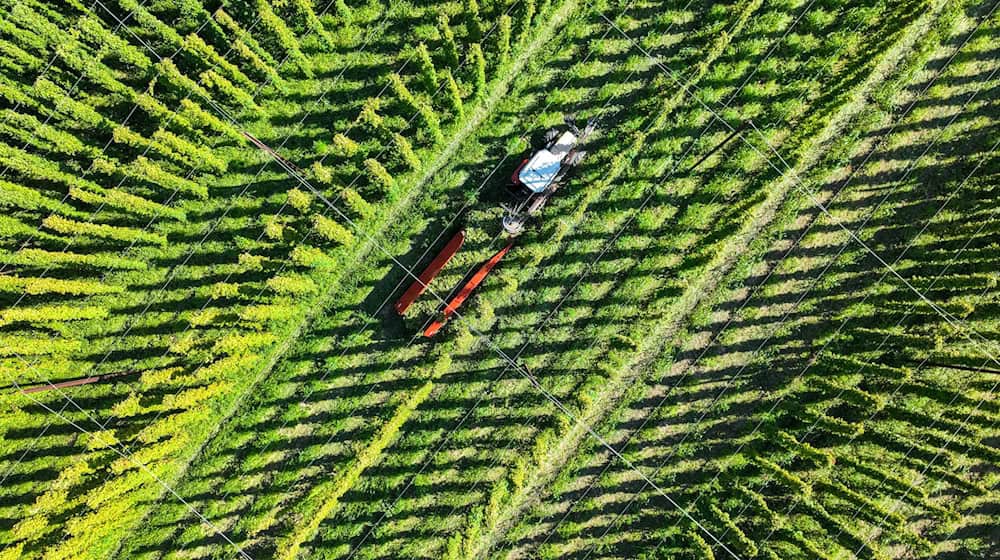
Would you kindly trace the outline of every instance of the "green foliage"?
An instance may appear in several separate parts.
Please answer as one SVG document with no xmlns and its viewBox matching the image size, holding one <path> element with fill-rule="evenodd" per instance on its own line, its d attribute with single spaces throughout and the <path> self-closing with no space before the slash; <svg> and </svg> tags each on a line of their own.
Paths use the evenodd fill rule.
<svg viewBox="0 0 1000 560">
<path fill-rule="evenodd" d="M 470 63 L 472 67 L 473 82 L 475 94 L 480 96 L 484 94 L 486 87 L 486 63 L 480 43 L 472 43 L 469 48 L 469 53 Z"/>
<path fill-rule="evenodd" d="M 337 48 L 337 43 L 325 28 L 313 9 L 310 0 L 294 0 L 295 9 L 304 17 L 309 30 L 319 36 L 323 43 L 328 49 L 333 50 Z M 347 7 L 342 0 L 337 6 L 339 12 Z"/>
<path fill-rule="evenodd" d="M 755 544 L 731 518 L 729 514 L 713 504 L 708 507 L 711 514 L 718 523 L 726 529 L 725 534 L 731 536 L 731 542 L 735 543 L 739 551 L 743 556 L 752 558 L 757 556 L 758 552 L 758 548 Z"/>
<path fill-rule="evenodd" d="M 0 356 L 29 356 L 52 355 L 66 355 L 82 349 L 82 341 L 73 339 L 62 339 L 13 334 L 11 335 L 0 335 Z"/>
<path fill-rule="evenodd" d="M 229 299 L 238 297 L 240 293 L 240 288 L 239 284 L 224 282 L 218 282 L 209 286 L 208 297 L 213 300 L 222 299 Z"/>
<path fill-rule="evenodd" d="M 251 96 L 235 85 L 226 78 L 213 70 L 207 70 L 199 75 L 200 81 L 205 87 L 214 89 L 232 101 L 248 109 L 255 110 L 259 109 Z"/>
<path fill-rule="evenodd" d="M 524 43 L 529 36 L 532 28 L 532 24 L 536 11 L 536 4 L 535 0 L 523 0 L 521 15 L 518 21 L 517 36 L 516 40 L 518 44 Z"/>
<path fill-rule="evenodd" d="M 57 111 L 66 117 L 79 124 L 100 128 L 106 126 L 107 121 L 98 112 L 88 105 L 77 100 L 70 96 L 61 88 L 45 77 L 39 77 L 35 82 L 32 88 L 33 93 L 49 103 Z"/>
<path fill-rule="evenodd" d="M 348 470 L 333 479 L 315 487 L 308 497 L 299 504 L 299 509 L 310 513 L 307 517 L 310 521 L 303 526 L 295 529 L 294 533 L 279 542 L 277 558 L 294 559 L 302 545 L 314 536 L 321 523 L 337 506 L 341 497 L 356 484 L 361 475 L 382 453 L 396 438 L 400 429 L 416 408 L 430 393 L 433 386 L 432 382 L 427 382 L 414 392 L 397 408 L 392 416 L 383 424 L 370 442 L 360 450 Z"/>
<path fill-rule="evenodd" d="M 484 519 L 487 527 L 492 528 L 499 524 L 502 508 L 507 504 L 510 494 L 507 478 L 502 478 L 493 484 L 485 510 Z"/>
<path fill-rule="evenodd" d="M 438 76 L 427 48 L 425 44 L 421 42 L 417 45 L 416 50 L 417 61 L 419 66 L 419 74 L 424 90 L 432 94 L 438 89 Z"/>
<path fill-rule="evenodd" d="M 183 156 L 186 164 L 195 169 L 206 169 L 218 173 L 226 172 L 227 165 L 226 161 L 204 146 L 196 145 L 172 132 L 159 128 L 152 135 L 153 140 L 167 147 L 173 152 Z"/>
<path fill-rule="evenodd" d="M 808 443 L 800 442 L 793 436 L 785 431 L 778 431 L 777 436 L 778 442 L 783 446 L 810 460 L 820 467 L 832 467 L 835 463 L 835 458 L 830 452 L 817 449 Z"/>
<path fill-rule="evenodd" d="M 145 217 L 156 218 L 163 216 L 182 221 L 186 220 L 186 214 L 180 209 L 173 207 L 169 207 L 117 189 L 106 189 L 85 183 L 81 186 L 69 186 L 69 197 L 94 206 L 106 205 L 118 209 Z"/>
<path fill-rule="evenodd" d="M 761 468 L 775 477 L 782 483 L 792 490 L 793 495 L 804 497 L 810 497 L 812 493 L 812 488 L 798 477 L 771 461 L 760 456 L 755 456 L 754 460 Z"/>
<path fill-rule="evenodd" d="M 245 142 L 246 140 L 238 130 L 228 123 L 203 109 L 196 103 L 190 99 L 183 99 L 180 103 L 181 108 L 180 113 L 194 124 L 203 128 L 227 135 L 231 138 L 240 142 Z"/>
<path fill-rule="evenodd" d="M 0 207 L 17 208 L 28 210 L 46 210 L 66 216 L 77 216 L 81 214 L 69 205 L 45 195 L 42 191 L 30 188 L 4 180 L 0 180 Z"/>
<path fill-rule="evenodd" d="M 380 99 L 376 97 L 366 99 L 363 105 L 356 120 L 356 122 L 364 126 L 372 133 L 382 133 L 386 130 L 384 118 L 378 112 L 381 105 Z M 351 144 L 344 143 L 342 146 L 338 146 L 338 137 L 343 135 L 334 136 L 334 144 L 337 148 L 353 155 L 357 150 L 357 144 L 353 143 L 353 151 Z"/>
<path fill-rule="evenodd" d="M 312 195 L 301 190 L 296 187 L 289 190 L 287 194 L 287 203 L 299 212 L 303 214 L 307 214 L 312 204 L 313 199 Z"/>
<path fill-rule="evenodd" d="M 849 422 L 837 417 L 819 413 L 813 413 L 809 415 L 819 428 L 831 434 L 851 438 L 856 438 L 864 433 L 864 424 Z"/>
<path fill-rule="evenodd" d="M 68 155 L 91 154 L 98 151 L 86 145 L 74 135 L 42 122 L 32 115 L 13 112 L 5 108 L 0 114 L 0 131 L 38 148 Z"/>
<path fill-rule="evenodd" d="M 84 266 L 98 268 L 129 270 L 146 270 L 147 264 L 141 260 L 131 259 L 108 253 L 95 253 L 85 254 L 60 251 L 48 251 L 44 249 L 37 249 L 25 248 L 12 253 L 0 249 L 0 263 L 41 268 L 52 266 L 60 266 L 69 267 Z"/>
<path fill-rule="evenodd" d="M 336 133 L 333 138 L 334 154 L 346 158 L 350 158 L 357 154 L 359 147 L 358 143 L 341 133 Z"/>
<path fill-rule="evenodd" d="M 285 82 L 281 78 L 273 66 L 264 60 L 260 55 L 259 51 L 249 46 L 244 38 L 238 38 L 230 44 L 237 54 L 259 73 L 267 78 L 270 83 L 282 90 L 285 86 Z"/>
<path fill-rule="evenodd" d="M 277 340 L 274 334 L 270 333 L 232 333 L 216 341 L 212 348 L 211 353 L 216 356 L 221 355 L 243 355 L 273 345 Z"/>
<path fill-rule="evenodd" d="M 374 159 L 369 158 L 364 161 L 364 165 L 368 173 L 371 180 L 377 185 L 381 187 L 382 192 L 389 193 L 395 189 L 396 185 L 396 181 L 380 162 Z"/>
<path fill-rule="evenodd" d="M 445 551 L 443 558 L 446 560 L 459 560 L 462 558 L 463 542 L 461 533 L 453 532 L 448 538 Z"/>
<path fill-rule="evenodd" d="M 268 304 L 264 305 L 249 305 L 238 311 L 238 315 L 241 320 L 252 324 L 254 328 L 263 328 L 272 323 L 287 321 L 294 318 L 294 310 L 291 306 L 276 304 Z"/>
<path fill-rule="evenodd" d="M 253 88 L 254 84 L 239 68 L 221 56 L 213 47 L 209 45 L 202 39 L 197 34 L 191 33 L 184 38 L 184 48 L 205 61 L 207 66 L 221 68 L 225 75 L 239 83 L 239 87 L 249 88 Z M 231 84 L 230 87 L 236 87 Z"/>
<path fill-rule="evenodd" d="M 238 263 L 241 270 L 249 272 L 259 271 L 263 270 L 263 264 L 264 258 L 260 255 L 255 255 L 248 253 L 241 253 L 238 258 Z"/>
<path fill-rule="evenodd" d="M 483 506 L 474 507 L 467 517 L 463 539 L 464 547 L 463 553 L 466 558 L 471 558 L 475 556 L 477 546 L 484 530 L 484 515 Z"/>
<path fill-rule="evenodd" d="M 475 42 L 479 42 L 483 37 L 483 33 L 480 12 L 477 0 L 464 0 L 464 20 L 469 40 Z"/>
<path fill-rule="evenodd" d="M 498 21 L 497 26 L 496 51 L 498 64 L 504 64 L 508 62 L 510 58 L 511 44 L 512 22 L 511 18 L 508 14 L 503 14 Z"/>
<path fill-rule="evenodd" d="M 398 74 L 392 73 L 389 77 L 391 88 L 395 95 L 407 106 L 408 110 L 413 112 L 419 115 L 426 130 L 436 142 L 443 139 L 439 121 L 432 108 L 425 103 L 417 99 L 408 89 Z"/>
<path fill-rule="evenodd" d="M 269 31 L 302 72 L 309 77 L 313 76 L 309 60 L 302 52 L 298 41 L 294 33 L 286 26 L 284 22 L 272 9 L 270 3 L 266 0 L 257 0 L 256 5 L 262 26 Z"/>
<path fill-rule="evenodd" d="M 189 95 L 197 99 L 211 99 L 210 94 L 195 82 L 180 71 L 171 59 L 164 58 L 157 63 L 157 69 L 158 75 L 164 77 L 169 84 L 178 90 L 178 92 L 185 96 Z"/>
<path fill-rule="evenodd" d="M 144 157 L 140 156 L 123 170 L 128 176 L 148 182 L 171 191 L 186 192 L 203 199 L 208 197 L 208 191 L 205 186 L 196 182 L 173 174 L 165 170 L 159 165 Z M 212 157 L 197 160 L 211 166 Z"/>
<path fill-rule="evenodd" d="M 264 225 L 264 235 L 268 238 L 275 241 L 281 241 L 284 239 L 285 229 L 285 225 L 283 221 L 275 216 L 268 216 L 263 219 Z"/>
<path fill-rule="evenodd" d="M 842 193 L 860 222 L 871 191 L 898 190 L 865 233 L 891 253 L 919 228 L 882 227 L 893 212 L 909 227 L 926 207 L 901 202 L 926 199 L 950 161 L 964 162 L 962 143 L 990 127 L 948 127 L 948 147 L 906 181 L 890 185 L 876 172 L 943 121 L 930 94 L 910 121 L 899 111 L 864 114 L 876 102 L 892 109 L 921 91 L 906 78 L 897 87 L 905 96 L 877 90 L 884 74 L 905 72 L 924 84 L 934 52 L 955 50 L 979 13 L 970 2 L 944 8 L 959 18 L 913 61 L 906 44 L 939 24 L 938 6 L 816 7 L 786 36 L 802 4 L 757 2 L 634 10 L 618 20 L 636 41 L 667 57 L 691 88 L 680 88 L 629 43 L 568 3 L 488 4 L 471 24 L 469 5 L 331 4 L 332 16 L 318 16 L 308 0 L 230 2 L 202 27 L 207 5 L 199 0 L 115 4 L 130 15 L 126 30 L 80 1 L 26 0 L 0 15 L 0 98 L 1 135 L 22 151 L 1 149 L 10 188 L 0 182 L 0 256 L 7 300 L 32 288 L 41 300 L 107 302 L 107 316 L 75 322 L 67 309 L 32 317 L 4 315 L 0 354 L 22 350 L 53 380 L 82 375 L 107 351 L 112 360 L 96 369 L 140 374 L 72 390 L 128 449 L 185 497 L 220 496 L 213 512 L 235 539 L 279 558 L 324 553 L 312 547 L 333 542 L 329 555 L 489 556 L 494 543 L 532 543 L 538 518 L 520 506 L 561 512 L 580 473 L 599 478 L 545 545 L 524 552 L 542 557 L 619 553 L 642 558 L 712 556 L 712 544 L 672 512 L 657 526 L 641 505 L 616 520 L 601 516 L 633 478 L 617 463 L 601 474 L 604 454 L 565 436 L 580 435 L 522 380 L 483 386 L 496 362 L 467 328 L 498 325 L 505 344 L 538 343 L 524 358 L 551 391 L 586 408 L 603 433 L 633 441 L 643 457 L 665 457 L 679 436 L 687 438 L 665 476 L 672 481 L 717 480 L 698 487 L 701 518 L 743 557 L 836 557 L 858 549 L 859 528 L 889 520 L 862 555 L 874 557 L 912 545 L 923 555 L 930 545 L 901 526 L 914 518 L 928 537 L 962 527 L 949 500 L 984 490 L 981 476 L 997 457 L 983 442 L 996 411 L 987 406 L 964 418 L 984 384 L 974 372 L 897 368 L 896 355 L 970 364 L 977 356 L 929 308 L 920 307 L 883 349 L 869 343 L 889 333 L 879 311 L 907 311 L 913 299 L 895 286 L 875 288 L 870 307 L 849 307 L 871 276 L 854 249 L 835 262 L 827 283 L 799 305 L 796 292 L 832 253 L 830 228 L 815 228 L 785 267 L 766 273 L 803 222 L 802 199 L 747 146 L 729 146 L 697 173 L 663 179 L 704 153 L 720 135 L 700 101 L 717 104 L 731 123 L 753 115 L 807 185 L 835 187 L 846 163 L 899 119 L 905 134 L 887 136 L 862 190 Z M 427 314 L 405 324 L 366 314 L 400 279 L 358 234 L 415 264 L 439 226 L 485 176 L 484 161 L 528 148 L 518 138 L 593 102 L 614 112 L 581 174 L 570 178 L 511 256 L 466 306 L 468 315 L 428 342 L 407 344 Z M 206 558 L 230 553 L 181 507 L 162 507 L 162 487 L 100 443 L 66 429 L 48 431 L 28 460 L 14 466 L 4 551 L 47 558 L 136 557 L 178 542 Z M 908 252 L 907 277 L 989 334 L 992 305 L 965 294 L 995 287 L 987 239 L 930 286 L 971 215 L 992 228 L 989 213 L 971 204 L 983 196 L 963 196 Z M 826 317 L 850 318 L 853 338 L 836 339 L 806 378 L 788 383 L 769 368 L 749 367 L 723 395 L 700 382 L 677 386 L 650 430 L 628 433 L 651 388 L 673 375 L 714 324 L 728 329 L 697 372 L 722 374 L 780 358 L 782 372 L 831 338 Z M 202 88 L 228 107 L 247 129 L 271 144 L 289 136 L 288 153 L 354 220 L 317 220 L 306 195 L 271 165 L 251 179 L 264 158 L 192 88 Z M 488 195 L 462 216 L 467 245 L 437 281 L 444 292 L 493 250 L 499 210 Z M 0 456 L 19 457 L 19 445 L 49 421 L 24 395 L 0 393 Z M 981 34 L 951 63 L 969 65 L 949 77 L 946 97 L 956 99 L 993 65 Z M 817 490 L 805 503 L 795 481 L 772 473 L 724 439 L 762 420 L 768 440 L 747 440 L 773 466 Z M 476 419 L 451 434 L 438 429 L 447 404 L 474 402 L 485 394 Z M 449 449 L 412 480 L 413 489 L 459 488 L 463 491 L 390 500 L 441 441 Z M 472 442 L 516 441 L 499 470 L 482 465 Z M 795 306 L 789 322 L 758 356 L 744 352 Z M 461 119 L 464 96 L 478 95 L 473 122 L 450 122 L 446 144 L 438 118 Z M 413 62 L 389 94 L 374 93 L 415 47 Z M 180 191 L 169 203 L 191 221 L 165 219 L 151 206 Z M 240 98 L 268 79 L 285 89 L 261 87 L 258 107 L 246 111 Z M 957 428 L 955 440 L 922 478 L 914 475 Z M 542 330 L 533 331 L 547 304 L 570 296 Z M 30 86 L 51 54 L 57 55 L 45 86 Z M 315 67 L 316 79 L 303 78 L 290 47 Z M 157 64 L 137 42 L 140 37 L 169 58 Z M 337 536 L 364 534 L 374 534 L 358 549 Z M 763 278 L 753 306 L 733 308 Z M 16 360 L 3 356 L 0 372 L 19 376 Z M 484 20 L 497 35 L 469 39 Z M 713 429 L 688 425 L 703 409 Z M 884 516 L 905 492 L 903 515 Z M 127 294 L 84 294 L 121 285 Z M 470 64 L 456 82 L 460 53 Z M 118 141 L 93 162 L 108 137 Z M 45 453 L 70 444 L 73 454 Z M 452 35 L 445 12 L 460 23 Z"/>
<path fill-rule="evenodd" d="M 454 32 L 451 27 L 448 18 L 445 14 L 440 14 L 438 22 L 443 40 L 443 51 L 446 64 L 452 69 L 458 68 L 460 61 L 460 56 Z"/>
<path fill-rule="evenodd" d="M 316 268 L 330 270 L 336 267 L 337 262 L 320 249 L 303 245 L 299 245 L 293 249 L 290 256 L 293 262 L 298 265 L 309 268 Z"/>
<path fill-rule="evenodd" d="M 695 557 L 704 560 L 714 560 L 715 557 L 711 547 L 696 531 L 688 531 L 685 535 L 692 544 L 693 545 Z"/>
<path fill-rule="evenodd" d="M 419 170 L 421 167 L 421 163 L 419 158 L 414 151 L 412 146 L 406 138 L 399 134 L 394 134 L 393 139 L 399 155 L 403 162 L 412 170 Z"/>
<path fill-rule="evenodd" d="M 295 296 L 312 294 L 317 291 L 317 287 L 314 281 L 305 276 L 296 274 L 282 274 L 271 278 L 267 280 L 266 284 L 268 288 L 278 294 Z"/>
<path fill-rule="evenodd" d="M 223 27 L 229 31 L 255 53 L 263 62 L 272 67 L 276 66 L 276 62 L 270 54 L 259 44 L 255 38 L 244 29 L 220 6 L 213 14 L 214 19 Z"/>
<path fill-rule="evenodd" d="M 901 381 L 909 379 L 912 375 L 911 369 L 904 367 L 896 367 L 864 361 L 856 358 L 828 353 L 824 353 L 820 358 L 816 366 L 821 370 L 829 372 L 834 375 L 861 373 L 874 378 L 886 379 L 892 381 Z"/>
<path fill-rule="evenodd" d="M 92 237 L 127 242 L 135 242 L 166 246 L 168 240 L 162 235 L 138 229 L 102 224 L 96 224 L 81 222 L 53 215 L 45 218 L 42 222 L 43 226 L 63 234 L 85 237 Z"/>
<path fill-rule="evenodd" d="M 814 382 L 825 389 L 831 395 L 835 395 L 844 401 L 852 404 L 866 411 L 875 412 L 881 410 L 886 405 L 886 399 L 881 395 L 873 394 L 856 388 L 835 383 L 823 377 L 815 377 Z"/>
<path fill-rule="evenodd" d="M 24 175 L 39 180 L 65 184 L 70 187 L 70 196 L 90 204 L 104 204 L 135 214 L 148 217 L 167 216 L 177 220 L 183 220 L 186 215 L 181 211 L 117 189 L 106 189 L 77 175 L 63 171 L 58 165 L 39 156 L 0 143 L 0 157 L 6 158 L 4 163 L 10 168 L 16 169 Z"/>
<path fill-rule="evenodd" d="M 358 192 L 351 188 L 343 188 L 340 195 L 350 209 L 359 215 L 364 219 L 368 219 L 375 215 L 375 207 L 366 201 Z"/>
<path fill-rule="evenodd" d="M 325 185 L 332 185 L 334 180 L 333 173 L 328 167 L 323 165 L 320 161 L 315 161 L 310 168 L 314 180 Z"/>
<path fill-rule="evenodd" d="M 463 116 L 464 112 L 463 102 L 460 89 L 451 72 L 447 69 L 443 72 L 446 88 L 446 100 L 450 109 L 455 117 L 460 118 Z"/>
<path fill-rule="evenodd" d="M 353 234 L 343 226 L 331 219 L 321 215 L 316 215 L 313 221 L 313 225 L 319 235 L 325 239 L 331 241 L 347 246 L 353 245 L 355 240 Z"/>
<path fill-rule="evenodd" d="M 33 307 L 19 307 L 0 310 L 0 326 L 17 323 L 41 324 L 66 321 L 100 319 L 108 316 L 108 311 L 105 307 L 93 306 L 46 305 L 40 305 Z"/>
</svg>

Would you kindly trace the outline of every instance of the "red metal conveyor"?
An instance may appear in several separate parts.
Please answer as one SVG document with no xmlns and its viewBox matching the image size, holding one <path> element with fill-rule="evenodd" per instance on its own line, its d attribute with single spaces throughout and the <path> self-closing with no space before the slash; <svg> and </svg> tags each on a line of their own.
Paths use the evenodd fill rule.
<svg viewBox="0 0 1000 560">
<path fill-rule="evenodd" d="M 453 314 L 464 302 L 469 296 L 473 290 L 479 286 L 492 270 L 509 251 L 513 244 L 513 239 L 508 245 L 494 255 L 483 265 L 479 268 L 476 272 L 455 296 L 448 302 L 443 311 L 443 316 L 433 322 L 424 330 L 424 337 L 432 337 L 439 331 Z"/>
<path fill-rule="evenodd" d="M 427 267 L 396 302 L 394 307 L 399 315 L 403 315 L 416 298 L 422 294 L 426 287 L 450 260 L 461 247 L 465 238 L 465 230 L 460 230 L 451 238 L 442 250 L 431 262 Z"/>
</svg>

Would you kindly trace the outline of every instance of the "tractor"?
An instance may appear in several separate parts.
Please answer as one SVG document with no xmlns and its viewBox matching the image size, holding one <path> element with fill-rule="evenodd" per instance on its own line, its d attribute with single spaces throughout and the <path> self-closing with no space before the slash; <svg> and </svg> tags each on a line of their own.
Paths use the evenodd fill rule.
<svg viewBox="0 0 1000 560">
<path fill-rule="evenodd" d="M 512 236 L 516 236 L 523 232 L 530 218 L 539 214 L 548 200 L 560 187 L 567 174 L 582 162 L 587 153 L 581 147 L 596 128 L 596 121 L 592 119 L 587 121 L 583 129 L 578 128 L 571 117 L 565 117 L 565 126 L 548 130 L 544 136 L 544 145 L 522 161 L 514 171 L 507 187 L 515 199 L 513 203 L 502 205 L 505 211 L 502 220 L 503 231 Z"/>
</svg>

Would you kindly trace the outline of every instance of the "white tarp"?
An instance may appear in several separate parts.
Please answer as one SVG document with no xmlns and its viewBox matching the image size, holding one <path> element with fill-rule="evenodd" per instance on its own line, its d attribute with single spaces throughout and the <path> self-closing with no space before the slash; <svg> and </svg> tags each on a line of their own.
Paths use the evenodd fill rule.
<svg viewBox="0 0 1000 560">
<path fill-rule="evenodd" d="M 557 140 L 551 149 L 542 149 L 535 153 L 520 171 L 518 177 L 522 184 L 535 193 L 539 193 L 545 190 L 551 183 L 560 169 L 562 160 L 574 146 L 576 142 L 576 137 L 571 131 L 565 131 Z"/>
</svg>

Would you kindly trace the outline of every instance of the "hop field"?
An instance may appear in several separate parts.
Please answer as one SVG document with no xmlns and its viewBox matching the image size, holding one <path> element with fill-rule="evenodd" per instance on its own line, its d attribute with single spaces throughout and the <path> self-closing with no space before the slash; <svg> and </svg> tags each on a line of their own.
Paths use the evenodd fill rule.
<svg viewBox="0 0 1000 560">
<path fill-rule="evenodd" d="M 0 560 L 119 558 L 519 558 L 954 559 L 1000 557 L 1000 404 L 995 395 L 1000 374 L 1000 210 L 1000 2 L 971 0 L 498 0 L 367 2 L 355 0 L 0 0 Z M 500 220 L 518 200 L 506 186 L 551 131 L 594 122 L 581 159 L 520 236 L 505 234 Z M 465 242 L 402 317 L 393 305 L 459 229 Z M 509 252 L 436 335 L 421 334 L 484 263 L 507 245 Z"/>
</svg>

